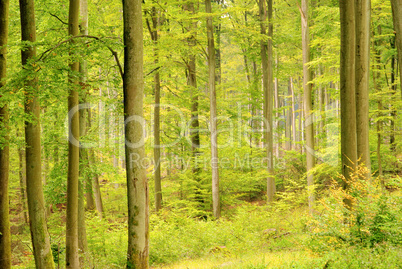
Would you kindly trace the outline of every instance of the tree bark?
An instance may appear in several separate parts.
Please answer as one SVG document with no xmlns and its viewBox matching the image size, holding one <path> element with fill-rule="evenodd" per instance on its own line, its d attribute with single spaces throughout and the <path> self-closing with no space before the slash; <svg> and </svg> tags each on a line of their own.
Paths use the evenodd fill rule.
<svg viewBox="0 0 402 269">
<path fill-rule="evenodd" d="M 160 81 L 160 75 L 159 70 L 155 70 L 154 79 L 154 98 L 155 102 L 154 107 L 154 157 L 155 169 L 154 173 L 155 191 L 155 209 L 157 213 L 162 207 L 162 200 L 161 177 L 161 166 L 160 162 L 161 158 L 160 139 L 160 90 L 161 86 Z M 159 68 L 158 37 L 159 19 L 156 8 L 152 7 L 151 15 L 152 23 L 152 29 L 150 29 L 150 34 L 154 44 L 154 49 L 153 49 L 155 60 L 154 58 L 155 67 Z"/>
<path fill-rule="evenodd" d="M 310 61 L 309 27 L 308 14 L 308 0 L 302 0 L 301 12 L 302 36 L 303 62 L 303 80 L 304 102 L 305 129 L 306 141 L 306 150 L 307 172 L 307 184 L 309 191 L 309 196 L 308 198 L 310 215 L 313 213 L 313 207 L 315 198 L 313 190 L 311 189 L 314 183 L 313 175 L 311 171 L 315 167 L 314 144 L 314 128 L 312 94 L 311 71 L 307 65 Z"/>
<path fill-rule="evenodd" d="M 212 190 L 213 212 L 215 219 L 218 219 L 220 216 L 220 209 L 219 186 L 219 166 L 218 151 L 217 128 L 217 113 L 215 79 L 215 70 L 216 66 L 214 38 L 214 29 L 213 25 L 212 16 L 207 16 L 208 54 L 209 79 L 208 82 L 210 94 L 210 113 L 211 135 L 211 150 L 212 182 Z M 212 9 L 211 0 L 205 0 L 206 13 L 212 14 Z"/>
<path fill-rule="evenodd" d="M 272 54 L 272 36 L 273 32 L 272 17 L 272 0 L 268 0 L 268 13 L 264 0 L 259 0 L 260 28 L 261 35 L 266 37 L 266 26 L 267 14 L 268 16 L 268 41 L 260 40 L 263 81 L 264 105 L 264 116 L 265 122 L 264 126 L 265 130 L 264 135 L 265 145 L 267 156 L 267 167 L 269 175 L 267 179 L 267 201 L 269 202 L 273 201 L 275 190 L 275 183 L 273 171 L 273 136 L 272 123 L 273 99 Z"/>
<path fill-rule="evenodd" d="M 400 78 L 401 96 L 402 98 L 402 85 L 401 87 L 402 79 L 402 0 L 391 0 L 392 11 L 393 17 L 393 22 L 396 39 L 396 43 L 398 54 L 398 60 L 400 71 Z"/>
<path fill-rule="evenodd" d="M 195 198 L 200 204 L 204 202 L 201 192 L 200 179 L 199 174 L 201 170 L 197 163 L 197 159 L 200 153 L 199 148 L 200 148 L 199 117 L 198 106 L 199 108 L 199 92 L 197 87 L 196 64 L 196 54 L 193 52 L 196 45 L 196 36 L 197 22 L 191 22 L 186 29 L 187 32 L 191 32 L 191 34 L 187 39 L 187 43 L 190 49 L 190 54 L 188 60 L 186 64 L 187 68 L 186 70 L 187 76 L 187 84 L 190 88 L 191 92 L 191 128 L 190 132 L 192 148 L 193 168 L 193 173 L 194 179 L 197 185 L 196 188 Z M 191 14 L 195 13 L 194 3 L 190 2 L 183 5 L 183 9 L 186 10 Z"/>
<path fill-rule="evenodd" d="M 95 198 L 94 199 L 94 203 L 99 216 L 102 220 L 105 214 L 104 212 L 99 181 L 99 176 L 97 172 L 96 171 L 92 173 L 91 173 L 90 177 L 91 177 L 87 184 L 90 183 L 90 190 L 87 190 L 87 194 L 90 193 L 92 198 L 91 199 Z M 88 158 L 89 166 L 92 167 L 96 165 L 95 156 L 94 152 L 91 148 L 88 152 Z M 93 198 L 92 196 L 93 193 Z M 87 198 L 88 200 L 88 195 Z"/>
<path fill-rule="evenodd" d="M 4 105 L 1 97 L 6 83 L 7 55 L 8 30 L 9 14 L 9 0 L 5 0 L 0 2 L 0 103 L 0 119 L 1 141 L 5 141 L 0 144 L 0 268 L 6 269 L 11 268 L 11 239 L 9 215 L 9 195 L 8 191 L 9 177 L 9 115 L 7 102 Z"/>
<path fill-rule="evenodd" d="M 26 182 L 26 178 L 25 151 L 22 145 L 18 145 L 19 166 L 19 181 L 20 185 L 21 205 L 22 211 L 25 223 L 29 223 L 28 219 L 27 204 Z M 17 137 L 21 136 L 20 132 L 17 128 Z"/>
<path fill-rule="evenodd" d="M 355 83 L 355 55 L 356 51 L 355 46 L 355 0 L 340 0 L 341 41 L 340 62 L 340 90 L 341 112 L 341 143 L 342 173 L 346 180 L 343 183 L 343 188 L 348 188 L 348 180 L 350 180 L 350 175 L 356 169 L 357 155 L 356 120 Z M 347 206 L 351 206 L 351 200 L 346 200 L 344 201 Z"/>
<path fill-rule="evenodd" d="M 32 78 L 25 78 L 26 93 L 25 96 L 25 113 L 34 119 L 25 122 L 26 157 L 27 193 L 29 216 L 33 249 L 35 260 L 36 268 L 54 268 L 53 258 L 50 246 L 50 241 L 46 223 L 45 210 L 45 203 L 43 194 L 41 164 L 40 109 L 38 94 L 38 87 L 34 67 L 27 62 L 36 57 L 36 47 L 31 45 L 29 47 L 21 51 L 23 67 L 30 71 Z M 36 42 L 35 13 L 33 0 L 20 0 L 21 29 L 22 41 Z"/>
<path fill-rule="evenodd" d="M 78 241 L 78 208 L 79 162 L 79 111 L 73 111 L 78 109 L 79 101 L 77 87 L 78 89 L 78 83 L 74 73 L 79 71 L 79 63 L 71 60 L 69 64 L 70 71 L 69 74 L 68 81 L 70 88 L 68 99 L 69 121 L 68 175 L 67 180 L 67 206 L 66 229 L 66 268 L 70 268 L 74 269 L 79 268 Z M 68 34 L 71 36 L 77 36 L 79 33 L 79 13 L 80 5 L 79 0 L 69 0 L 69 21 Z M 70 51 L 70 56 L 74 56 L 74 52 Z"/>
<path fill-rule="evenodd" d="M 395 124 L 397 116 L 397 112 L 393 103 L 394 102 L 391 102 L 389 108 L 390 106 L 390 150 L 395 153 L 396 153 L 395 128 Z M 391 93 L 393 97 L 396 93 L 397 89 L 396 80 L 396 72 L 397 74 L 396 67 L 397 63 L 395 55 L 393 55 L 391 59 Z M 392 37 L 390 42 L 391 44 L 391 49 L 395 49 L 395 37 L 396 36 Z"/>
<path fill-rule="evenodd" d="M 367 167 L 368 171 L 366 178 L 370 178 L 371 172 L 370 152 L 369 141 L 369 81 L 370 49 L 370 23 L 371 5 L 370 0 L 356 0 L 355 5 L 356 49 L 355 58 L 355 80 L 356 102 L 356 121 L 357 143 L 357 157 L 360 159 L 359 164 L 363 164 Z"/>
<path fill-rule="evenodd" d="M 293 117 L 292 110 L 292 105 L 291 101 L 292 91 L 292 84 L 291 79 L 289 76 L 288 83 L 288 91 L 286 100 L 287 102 L 286 106 L 288 107 L 287 111 L 286 112 L 286 124 L 285 128 L 286 138 L 286 150 L 292 150 L 292 115 Z"/>
<path fill-rule="evenodd" d="M 127 268 L 149 268 L 149 207 L 148 186 L 145 168 L 132 160 L 141 160 L 145 157 L 143 136 L 145 131 L 143 112 L 143 98 L 144 90 L 143 67 L 143 30 L 141 0 L 123 0 L 123 7 L 124 35 L 124 62 L 124 76 L 123 80 L 124 98 L 125 134 L 126 141 L 125 145 L 126 155 L 127 192 L 128 200 L 128 245 Z"/>
<path fill-rule="evenodd" d="M 381 58 L 380 51 L 377 49 L 378 45 L 376 40 L 373 44 L 373 50 L 375 54 L 375 58 L 374 60 L 372 76 L 373 76 L 373 82 L 374 88 L 376 93 L 381 93 L 381 88 L 379 84 L 379 80 L 381 77 L 380 68 L 381 70 Z M 383 171 L 382 164 L 381 154 L 382 134 L 382 120 L 377 120 L 376 126 L 377 136 L 377 146 L 376 151 L 378 166 L 378 171 L 381 182 L 382 182 Z M 378 97 L 377 103 L 377 107 L 378 111 L 377 117 L 382 118 L 382 113 L 383 107 L 381 97 Z M 381 27 L 379 24 L 378 28 L 378 35 L 381 35 Z M 375 32 L 373 31 L 373 32 L 375 36 Z"/>
<path fill-rule="evenodd" d="M 88 170 L 89 166 L 88 167 L 87 149 L 80 147 L 79 151 L 80 167 L 79 173 L 80 175 L 79 185 L 78 216 L 78 239 L 79 255 L 80 263 L 83 264 L 85 260 L 86 254 L 88 250 L 86 231 L 85 216 L 84 186 L 87 175 L 84 171 Z M 82 60 L 79 64 L 80 80 L 80 84 L 82 88 L 82 92 L 79 101 L 80 106 L 86 104 L 87 95 L 85 87 L 87 76 L 87 63 L 83 56 Z M 79 27 L 81 35 L 88 35 L 88 5 L 87 0 L 80 0 L 80 12 Z M 79 113 L 79 134 L 80 138 L 86 135 L 87 131 L 86 121 L 87 113 L 87 109 L 81 109 Z"/>
</svg>

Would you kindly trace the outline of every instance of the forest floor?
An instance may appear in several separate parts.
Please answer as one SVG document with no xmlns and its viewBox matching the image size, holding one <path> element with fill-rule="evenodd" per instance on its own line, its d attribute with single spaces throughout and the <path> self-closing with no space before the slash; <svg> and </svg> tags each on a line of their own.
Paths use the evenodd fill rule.
<svg viewBox="0 0 402 269">
<path fill-rule="evenodd" d="M 167 206 L 159 214 L 151 213 L 150 218 L 150 267 L 172 269 L 188 268 L 192 269 L 213 268 L 257 269 L 268 268 L 391 268 L 402 269 L 402 245 L 384 242 L 370 247 L 348 244 L 332 247 L 324 241 L 313 241 L 308 225 L 310 219 L 306 205 L 297 206 L 280 201 L 273 206 L 266 206 L 263 200 L 253 202 L 241 201 L 236 205 L 224 208 L 222 218 L 216 221 L 210 220 L 202 220 L 188 216 L 192 209 L 182 204 Z M 102 187 L 105 208 L 107 213 L 105 218 L 101 219 L 93 213 L 87 212 L 86 226 L 88 246 L 88 251 L 82 268 L 125 268 L 125 260 L 127 245 L 127 224 L 125 187 L 105 183 Z M 23 223 L 21 215 L 15 208 L 12 212 L 13 250 L 13 268 L 35 268 L 30 243 L 29 225 Z M 56 268 L 64 268 L 65 213 L 62 207 L 49 216 L 48 223 L 54 257 L 56 262 Z M 400 202 L 402 193 L 399 189 L 388 194 Z M 393 203 L 399 209 L 396 221 L 401 220 L 402 210 L 401 205 Z M 325 209 L 321 208 L 319 214 L 326 213 Z"/>
</svg>

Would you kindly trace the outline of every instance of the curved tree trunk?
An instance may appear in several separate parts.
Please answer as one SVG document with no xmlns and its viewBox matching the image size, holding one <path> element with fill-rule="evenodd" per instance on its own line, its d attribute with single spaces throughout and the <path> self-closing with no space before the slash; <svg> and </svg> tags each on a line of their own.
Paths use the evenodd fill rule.
<svg viewBox="0 0 402 269">
<path fill-rule="evenodd" d="M 78 109 L 79 101 L 77 87 L 78 89 L 78 83 L 73 72 L 79 72 L 79 62 L 72 62 L 69 64 L 70 70 L 68 81 L 70 86 L 70 90 L 68 99 L 69 121 L 69 138 L 68 161 L 67 195 L 67 208 L 66 231 L 66 268 L 70 268 L 74 269 L 79 268 L 78 243 L 78 202 L 79 168 L 79 112 L 73 110 Z M 70 36 L 75 36 L 79 34 L 79 13 L 80 5 L 79 0 L 70 0 L 69 11 L 69 27 L 68 32 Z M 70 55 L 74 54 L 71 50 Z"/>
<path fill-rule="evenodd" d="M 11 239 L 9 217 L 9 196 L 8 192 L 9 172 L 9 116 L 7 104 L 0 104 L 0 119 L 1 141 L 5 142 L 0 144 L 0 268 L 6 269 L 11 268 Z M 0 2 L 0 92 L 3 92 L 3 87 L 5 86 L 6 72 L 7 49 L 8 33 L 9 2 L 9 1 L 5 0 Z"/>
<path fill-rule="evenodd" d="M 46 223 L 45 210 L 45 204 L 42 185 L 41 161 L 40 114 L 40 107 L 38 95 L 38 89 L 37 80 L 33 74 L 33 79 L 26 78 L 25 114 L 32 115 L 33 120 L 25 122 L 26 157 L 27 193 L 29 216 L 32 241 L 34 253 L 36 268 L 54 268 L 53 258 L 50 246 L 50 241 Z M 21 29 L 22 41 L 36 42 L 36 37 L 34 4 L 33 0 L 20 0 Z M 36 56 L 36 49 L 33 45 L 21 51 L 22 59 L 22 65 L 29 71 L 34 72 L 33 67 L 26 64 Z"/>
<path fill-rule="evenodd" d="M 137 268 L 141 269 L 149 267 L 149 207 L 148 186 L 145 168 L 132 160 L 142 160 L 145 156 L 143 135 L 145 130 L 143 114 L 143 98 L 144 90 L 143 67 L 143 30 L 141 0 L 123 0 L 123 7 L 124 35 L 124 76 L 123 80 L 124 98 L 125 134 L 126 165 L 127 183 L 128 209 L 128 241 L 127 268 Z"/>
</svg>

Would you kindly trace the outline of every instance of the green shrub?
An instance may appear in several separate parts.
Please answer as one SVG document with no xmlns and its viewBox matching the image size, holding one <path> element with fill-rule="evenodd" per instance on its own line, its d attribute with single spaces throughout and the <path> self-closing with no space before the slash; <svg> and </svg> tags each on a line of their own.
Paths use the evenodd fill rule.
<svg viewBox="0 0 402 269">
<path fill-rule="evenodd" d="M 318 201 L 321 211 L 315 215 L 309 223 L 309 229 L 311 232 L 311 240 L 309 245 L 313 251 L 322 252 L 348 246 L 374 247 L 380 244 L 391 245 L 400 245 L 402 241 L 402 233 L 400 229 L 402 206 L 401 196 L 395 195 L 388 195 L 382 190 L 378 179 L 368 180 L 364 179 L 363 175 L 368 171 L 364 167 L 359 167 L 353 174 L 350 180 L 347 182 L 349 186 L 345 191 L 338 182 L 334 181 L 332 186 L 327 196 Z M 350 207 L 345 204 L 345 200 L 350 200 L 353 206 Z M 345 181 L 345 178 L 340 178 Z"/>
</svg>

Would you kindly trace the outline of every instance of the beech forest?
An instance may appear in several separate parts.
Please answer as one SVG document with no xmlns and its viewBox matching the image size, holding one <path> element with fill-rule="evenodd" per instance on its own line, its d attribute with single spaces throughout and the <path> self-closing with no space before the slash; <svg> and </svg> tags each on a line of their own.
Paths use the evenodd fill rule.
<svg viewBox="0 0 402 269">
<path fill-rule="evenodd" d="M 55 269 L 160 268 L 172 269 L 359 268 L 401 269 L 402 258 L 402 0 L 36 0 L 0 0 L 0 269 L 19 268 Z"/>
</svg>

